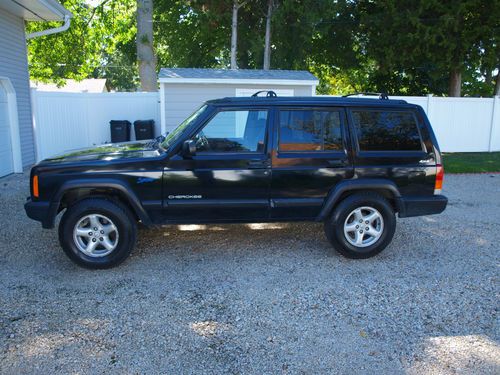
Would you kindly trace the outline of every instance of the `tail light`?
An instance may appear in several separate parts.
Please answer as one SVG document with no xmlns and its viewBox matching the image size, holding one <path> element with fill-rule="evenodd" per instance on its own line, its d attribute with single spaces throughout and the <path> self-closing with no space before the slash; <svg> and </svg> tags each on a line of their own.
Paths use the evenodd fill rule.
<svg viewBox="0 0 500 375">
<path fill-rule="evenodd" d="M 38 175 L 34 175 L 32 181 L 32 192 L 34 197 L 38 198 L 39 196 L 39 188 L 38 179 Z"/>
<path fill-rule="evenodd" d="M 442 190 L 443 181 L 444 177 L 444 169 L 442 165 L 441 164 L 437 164 L 436 177 L 435 183 L 434 194 L 441 194 Z"/>
</svg>

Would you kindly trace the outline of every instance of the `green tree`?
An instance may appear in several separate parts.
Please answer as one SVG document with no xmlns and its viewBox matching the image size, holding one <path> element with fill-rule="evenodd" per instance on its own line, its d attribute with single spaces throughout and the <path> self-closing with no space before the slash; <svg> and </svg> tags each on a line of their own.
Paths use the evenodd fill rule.
<svg viewBox="0 0 500 375">
<path fill-rule="evenodd" d="M 498 70 L 500 66 L 499 36 L 500 0 L 445 0 L 302 0 L 280 0 L 269 16 L 269 6 L 278 0 L 240 0 L 238 14 L 238 40 L 237 61 L 240 68 L 263 69 L 266 26 L 272 24 L 272 39 L 267 43 L 272 69 L 308 69 L 320 78 L 319 93 L 343 94 L 355 91 L 386 91 L 393 94 L 420 95 L 428 93 L 457 95 L 458 87 L 464 95 L 492 95 L 496 82 L 499 91 Z M 136 39 L 136 0 L 103 0 L 94 8 L 85 0 L 63 0 L 63 4 L 75 15 L 70 29 L 65 32 L 28 41 L 31 77 L 41 80 L 58 80 L 66 78 L 106 77 L 111 88 L 134 90 L 138 85 Z M 232 0 L 155 0 L 153 11 L 153 41 L 159 67 L 230 67 Z M 46 23 L 28 23 L 28 32 L 54 26 Z"/>
<path fill-rule="evenodd" d="M 481 0 L 468 0 L 452 1 L 430 0 L 413 1 L 407 0 L 360 0 L 358 4 L 360 15 L 361 49 L 377 62 L 377 70 L 370 78 L 372 85 L 378 89 L 385 89 L 400 93 L 416 93 L 420 94 L 428 92 L 443 94 L 447 92 L 451 96 L 460 96 L 463 79 L 467 69 L 480 69 L 480 47 L 487 42 L 489 48 L 496 49 L 489 43 L 496 43 L 494 39 L 498 32 L 500 1 L 496 0 L 486 2 Z"/>
<path fill-rule="evenodd" d="M 132 41 L 126 44 L 118 44 L 116 50 L 110 55 L 104 54 L 103 59 L 104 63 L 98 67 L 91 73 L 90 77 L 95 78 L 105 78 L 108 90 L 123 91 L 136 91 L 140 85 L 140 80 L 138 74 L 135 49 L 136 49 L 135 41 Z"/>
<path fill-rule="evenodd" d="M 154 37 L 159 66 L 182 67 L 224 67 L 228 64 L 231 24 L 231 1 L 197 1 L 164 0 L 155 2 L 154 15 Z"/>
<path fill-rule="evenodd" d="M 129 78 L 131 69 L 136 70 L 135 61 L 130 59 L 130 55 L 127 47 L 134 39 L 136 34 L 135 19 L 135 0 L 104 0 L 95 7 L 90 6 L 87 2 L 80 0 L 63 0 L 62 4 L 73 13 L 70 29 L 62 33 L 35 38 L 28 41 L 28 59 L 31 79 L 45 82 L 50 81 L 61 83 L 64 78 L 82 79 L 92 77 L 104 77 L 110 80 L 109 84 L 111 88 L 120 87 L 127 87 L 131 89 L 130 85 L 124 85 L 122 73 Z M 47 23 L 31 22 L 26 25 L 28 33 L 61 25 L 55 22 Z"/>
</svg>

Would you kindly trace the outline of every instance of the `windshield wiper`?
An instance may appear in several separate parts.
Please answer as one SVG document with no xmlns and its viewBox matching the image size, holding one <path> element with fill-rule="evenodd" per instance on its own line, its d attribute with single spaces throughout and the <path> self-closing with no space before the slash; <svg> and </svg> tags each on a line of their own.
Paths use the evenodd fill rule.
<svg viewBox="0 0 500 375">
<path fill-rule="evenodd" d="M 153 147 L 157 145 L 157 144 L 161 144 L 165 139 L 165 136 L 168 135 L 168 131 L 165 135 L 160 135 L 156 137 L 149 142 L 147 143 L 147 147 Z"/>
</svg>

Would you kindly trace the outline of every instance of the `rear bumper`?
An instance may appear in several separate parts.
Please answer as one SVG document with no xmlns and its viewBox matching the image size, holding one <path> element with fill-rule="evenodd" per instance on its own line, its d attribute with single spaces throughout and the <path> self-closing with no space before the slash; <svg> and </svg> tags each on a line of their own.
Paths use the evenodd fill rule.
<svg viewBox="0 0 500 375">
<path fill-rule="evenodd" d="M 24 206 L 27 216 L 32 219 L 38 221 L 42 223 L 42 227 L 48 229 L 53 228 L 54 224 L 50 214 L 50 202 L 33 202 L 29 197 Z"/>
<path fill-rule="evenodd" d="M 407 196 L 398 198 L 399 217 L 407 217 L 422 216 L 427 215 L 438 214 L 444 211 L 447 205 L 448 201 L 447 197 L 440 195 L 433 195 L 435 196 L 417 197 Z"/>
</svg>

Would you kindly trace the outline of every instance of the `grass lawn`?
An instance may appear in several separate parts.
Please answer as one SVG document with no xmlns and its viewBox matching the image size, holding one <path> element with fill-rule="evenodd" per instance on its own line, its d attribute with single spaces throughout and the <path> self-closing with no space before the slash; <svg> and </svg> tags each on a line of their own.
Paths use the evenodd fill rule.
<svg viewBox="0 0 500 375">
<path fill-rule="evenodd" d="M 500 172 L 500 152 L 478 152 L 476 153 L 443 153 L 443 162 L 445 170 L 445 173 L 469 173 L 492 172 Z"/>
</svg>

